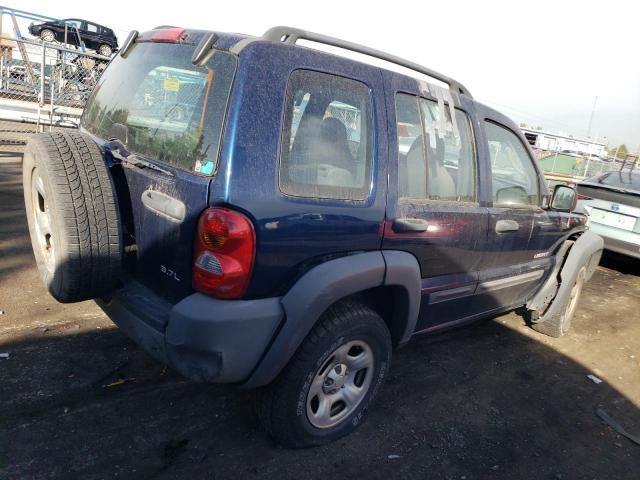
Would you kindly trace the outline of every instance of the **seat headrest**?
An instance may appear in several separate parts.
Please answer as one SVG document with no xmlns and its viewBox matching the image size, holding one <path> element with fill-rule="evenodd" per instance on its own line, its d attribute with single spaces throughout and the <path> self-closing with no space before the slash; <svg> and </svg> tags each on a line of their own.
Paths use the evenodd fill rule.
<svg viewBox="0 0 640 480">
<path fill-rule="evenodd" d="M 427 157 L 431 165 L 432 164 L 444 164 L 444 151 L 445 147 L 444 140 L 437 135 L 435 135 L 435 147 L 431 148 L 430 136 L 427 132 L 425 135 L 425 143 L 427 151 Z M 413 142 L 408 152 L 408 155 L 413 153 L 417 149 L 423 149 L 423 135 L 419 134 Z"/>
<path fill-rule="evenodd" d="M 320 129 L 321 140 L 335 144 L 346 144 L 348 141 L 348 136 L 346 127 L 341 121 L 333 117 L 327 117 L 322 122 Z"/>
</svg>

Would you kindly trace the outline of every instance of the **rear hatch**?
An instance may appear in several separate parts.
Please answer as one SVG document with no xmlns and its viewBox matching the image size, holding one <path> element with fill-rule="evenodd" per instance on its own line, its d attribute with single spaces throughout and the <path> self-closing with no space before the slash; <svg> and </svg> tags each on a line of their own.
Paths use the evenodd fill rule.
<svg viewBox="0 0 640 480">
<path fill-rule="evenodd" d="M 83 114 L 81 128 L 105 148 L 105 157 L 112 170 L 125 231 L 126 270 L 128 274 L 168 300 L 177 301 L 191 292 L 192 251 L 198 217 L 207 206 L 210 183 L 215 175 L 228 100 L 237 64 L 236 57 L 226 52 L 214 50 L 212 55 L 200 67 L 191 63 L 194 50 L 204 33 L 172 28 L 142 34 L 126 53 L 126 57 L 116 56 L 98 83 Z"/>
</svg>

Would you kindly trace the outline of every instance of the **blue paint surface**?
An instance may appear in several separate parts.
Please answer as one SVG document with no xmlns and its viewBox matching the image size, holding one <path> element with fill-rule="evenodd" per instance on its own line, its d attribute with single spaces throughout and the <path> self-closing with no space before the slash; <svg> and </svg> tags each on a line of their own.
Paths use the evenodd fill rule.
<svg viewBox="0 0 640 480">
<path fill-rule="evenodd" d="M 148 170 L 132 170 L 110 163 L 119 185 L 118 195 L 121 205 L 129 205 L 130 211 L 124 213 L 138 249 L 130 271 L 165 297 L 176 300 L 190 293 L 192 246 L 198 217 L 207 206 L 225 206 L 245 213 L 254 223 L 257 243 L 255 261 L 246 299 L 283 295 L 298 278 L 314 266 L 334 258 L 359 252 L 383 249 L 407 251 L 416 257 L 421 268 L 423 301 L 418 330 L 461 319 L 526 299 L 538 284 L 504 290 L 498 294 L 483 295 L 476 288 L 482 280 L 499 279 L 530 268 L 550 269 L 554 260 L 534 263 L 536 253 L 554 250 L 571 232 L 565 226 L 570 215 L 538 209 L 497 209 L 492 206 L 491 161 L 482 123 L 488 119 L 506 126 L 526 142 L 510 119 L 461 95 L 453 95 L 455 106 L 468 114 L 473 131 L 476 159 L 476 201 L 471 203 L 409 202 L 398 200 L 398 146 L 394 96 L 399 92 L 428 97 L 416 79 L 307 48 L 257 41 L 242 49 L 229 101 L 218 163 L 204 162 L 196 174 L 172 169 L 173 178 Z M 279 186 L 279 167 L 287 83 L 292 71 L 306 69 L 358 80 L 369 88 L 371 104 L 371 162 L 370 191 L 363 201 L 304 198 L 284 195 Z M 187 220 L 176 226 L 145 209 L 138 196 L 148 188 L 157 189 L 187 204 Z M 392 231 L 392 220 L 405 217 L 423 219 L 438 229 L 417 234 L 397 234 Z M 494 233 L 497 220 L 516 220 L 522 228 L 513 235 Z M 227 50 L 244 37 L 220 34 L 217 47 Z M 461 294 L 454 300 L 442 294 L 427 308 L 429 295 L 450 289 Z M 160 275 L 160 264 L 176 273 L 170 277 Z M 575 232 L 584 223 L 580 218 L 572 224 Z M 546 193 L 543 177 L 539 176 L 542 195 Z"/>
</svg>

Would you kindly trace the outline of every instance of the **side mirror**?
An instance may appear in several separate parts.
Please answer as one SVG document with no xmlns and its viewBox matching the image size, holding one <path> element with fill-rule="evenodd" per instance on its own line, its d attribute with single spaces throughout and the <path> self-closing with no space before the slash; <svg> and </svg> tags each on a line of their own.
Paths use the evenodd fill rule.
<svg viewBox="0 0 640 480">
<path fill-rule="evenodd" d="M 566 185 L 556 185 L 553 192 L 550 204 L 551 209 L 562 212 L 570 212 L 575 209 L 577 201 L 577 193 L 575 189 Z"/>
</svg>

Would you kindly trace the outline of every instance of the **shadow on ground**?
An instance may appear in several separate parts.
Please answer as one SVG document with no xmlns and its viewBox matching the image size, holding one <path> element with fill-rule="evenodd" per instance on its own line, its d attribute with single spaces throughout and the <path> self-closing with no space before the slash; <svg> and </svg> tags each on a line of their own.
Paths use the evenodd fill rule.
<svg viewBox="0 0 640 480">
<path fill-rule="evenodd" d="M 600 264 L 602 266 L 626 275 L 632 275 L 640 278 L 640 259 L 633 258 L 610 251 L 604 251 Z"/>
<path fill-rule="evenodd" d="M 32 263 L 32 256 L 25 216 L 21 177 L 22 166 L 20 161 L 22 157 L 13 153 L 3 152 L 0 155 L 0 224 L 2 228 L 2 234 L 0 238 L 0 257 L 2 261 L 0 267 L 0 276 L 7 278 L 11 275 L 26 268 L 30 268 Z M 2 161 L 5 156 L 13 161 L 7 162 Z"/>
<path fill-rule="evenodd" d="M 417 339 L 396 354 L 388 382 L 367 422 L 352 436 L 325 447 L 301 451 L 287 451 L 274 446 L 257 426 L 251 405 L 255 393 L 230 387 L 190 383 L 158 364 L 114 328 L 74 333 L 75 324 L 67 324 L 47 331 L 37 330 L 18 341 L 0 341 L 0 351 L 11 351 L 11 359 L 2 361 L 0 375 L 3 397 L 0 409 L 0 478 L 104 478 L 112 475 L 147 478 L 446 478 L 637 478 L 639 448 L 605 426 L 594 413 L 599 406 L 631 430 L 640 430 L 639 409 L 606 383 L 597 385 L 585 378 L 590 371 L 554 350 L 496 322 L 489 321 L 434 337 Z"/>
</svg>

